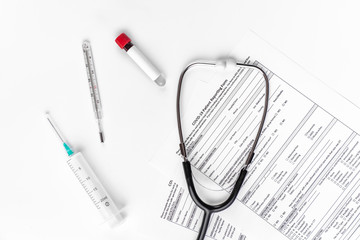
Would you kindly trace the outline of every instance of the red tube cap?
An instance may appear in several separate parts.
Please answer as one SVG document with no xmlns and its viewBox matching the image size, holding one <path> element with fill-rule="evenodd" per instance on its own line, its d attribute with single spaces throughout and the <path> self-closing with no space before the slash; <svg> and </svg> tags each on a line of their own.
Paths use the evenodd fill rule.
<svg viewBox="0 0 360 240">
<path fill-rule="evenodd" d="M 129 43 L 130 41 L 131 43 L 131 39 L 124 33 L 120 34 L 115 40 L 115 41 L 119 46 L 122 50 L 125 46 L 125 45 Z"/>
</svg>

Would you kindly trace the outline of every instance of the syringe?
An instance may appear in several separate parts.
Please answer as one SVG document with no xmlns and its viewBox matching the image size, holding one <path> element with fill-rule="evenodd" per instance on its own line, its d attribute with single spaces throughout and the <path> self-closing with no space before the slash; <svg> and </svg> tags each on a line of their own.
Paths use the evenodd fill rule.
<svg viewBox="0 0 360 240">
<path fill-rule="evenodd" d="M 69 157 L 67 163 L 74 174 L 87 194 L 90 198 L 106 222 L 108 222 L 110 226 L 114 226 L 123 221 L 123 218 L 119 210 L 116 206 L 114 202 L 110 197 L 90 166 L 84 157 L 81 152 L 74 153 L 69 146 L 64 140 L 59 131 L 52 120 L 48 112 L 46 115 L 47 119 L 56 133 L 60 139 Z"/>
</svg>

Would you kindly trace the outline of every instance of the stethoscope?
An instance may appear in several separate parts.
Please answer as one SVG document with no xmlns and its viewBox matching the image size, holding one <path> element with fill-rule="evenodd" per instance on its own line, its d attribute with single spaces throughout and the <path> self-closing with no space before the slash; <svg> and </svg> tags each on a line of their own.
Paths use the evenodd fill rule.
<svg viewBox="0 0 360 240">
<path fill-rule="evenodd" d="M 262 131 L 268 107 L 269 89 L 269 80 L 264 70 L 255 65 L 236 62 L 231 59 L 230 60 L 215 62 L 194 62 L 188 65 L 183 71 L 180 76 L 178 86 L 176 103 L 177 119 L 178 129 L 180 141 L 180 151 L 183 158 L 183 165 L 184 173 L 190 195 L 192 199 L 199 208 L 203 210 L 204 213 L 202 222 L 197 239 L 198 240 L 203 240 L 205 236 L 211 217 L 213 213 L 222 211 L 228 208 L 236 199 L 246 176 L 248 167 L 254 157 L 254 152 Z M 180 98 L 183 79 L 186 72 L 190 69 L 196 67 L 221 67 L 225 68 L 231 66 L 235 66 L 244 67 L 260 71 L 262 73 L 265 83 L 265 96 L 263 112 L 260 124 L 255 138 L 244 165 L 241 169 L 240 173 L 228 198 L 220 204 L 210 205 L 204 202 L 198 195 L 194 185 L 191 166 L 190 162 L 187 157 L 187 153 L 185 143 L 183 137 L 180 113 Z"/>
</svg>

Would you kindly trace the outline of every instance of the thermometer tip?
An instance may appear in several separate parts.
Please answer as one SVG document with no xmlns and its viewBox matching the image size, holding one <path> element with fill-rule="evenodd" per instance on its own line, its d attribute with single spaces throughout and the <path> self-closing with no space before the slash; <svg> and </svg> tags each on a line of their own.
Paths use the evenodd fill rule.
<svg viewBox="0 0 360 240">
<path fill-rule="evenodd" d="M 102 132 L 98 133 L 100 134 L 100 139 L 101 143 L 104 143 L 104 139 L 103 134 Z"/>
</svg>

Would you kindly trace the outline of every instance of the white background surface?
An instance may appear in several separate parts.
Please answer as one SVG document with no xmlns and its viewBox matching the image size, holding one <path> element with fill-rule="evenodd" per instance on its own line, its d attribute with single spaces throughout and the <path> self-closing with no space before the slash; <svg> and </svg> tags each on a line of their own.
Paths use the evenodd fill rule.
<svg viewBox="0 0 360 240">
<path fill-rule="evenodd" d="M 0 144 L 1 152 L 0 181 L 0 239 L 148 239 L 156 239 L 152 236 L 140 235 L 138 222 L 151 204 L 145 200 L 149 194 L 156 194 L 156 185 L 165 180 L 147 163 L 171 129 L 175 128 L 175 97 L 178 76 L 186 64 L 196 59 L 213 59 L 226 56 L 249 28 L 254 31 L 356 105 L 360 105 L 358 68 L 360 51 L 360 35 L 358 29 L 360 4 L 356 1 L 180 1 L 2 1 L 0 3 L 0 70 L 1 92 Z M 118 204 L 123 205 L 126 222 L 115 230 L 99 225 L 100 220 L 93 206 L 66 165 L 66 155 L 44 117 L 44 111 L 49 111 L 72 146 L 83 153 Z M 104 113 L 105 144 L 100 144 L 89 95 L 81 43 L 86 39 L 91 41 Z M 124 30 L 135 43 L 166 74 L 167 84 L 165 88 L 160 88 L 150 81 L 113 41 Z M 161 239 L 161 233 L 155 238 Z"/>
</svg>

